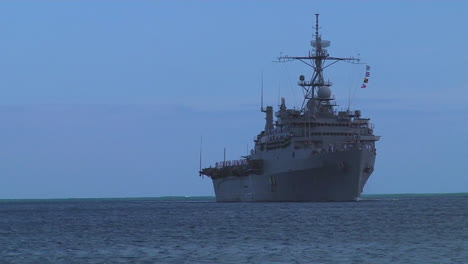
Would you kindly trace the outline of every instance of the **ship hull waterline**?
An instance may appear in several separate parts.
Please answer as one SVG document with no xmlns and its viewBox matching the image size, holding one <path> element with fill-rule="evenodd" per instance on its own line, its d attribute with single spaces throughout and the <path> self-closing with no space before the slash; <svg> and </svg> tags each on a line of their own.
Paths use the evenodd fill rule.
<svg viewBox="0 0 468 264">
<path fill-rule="evenodd" d="M 310 167 L 302 170 L 275 172 L 267 172 L 261 175 L 254 174 L 243 176 L 231 176 L 213 179 L 213 185 L 217 202 L 299 202 L 344 201 L 355 201 L 359 198 L 368 179 L 372 173 L 375 159 L 375 153 L 367 150 L 356 150 L 337 153 L 326 153 L 319 164 L 312 162 Z"/>
</svg>

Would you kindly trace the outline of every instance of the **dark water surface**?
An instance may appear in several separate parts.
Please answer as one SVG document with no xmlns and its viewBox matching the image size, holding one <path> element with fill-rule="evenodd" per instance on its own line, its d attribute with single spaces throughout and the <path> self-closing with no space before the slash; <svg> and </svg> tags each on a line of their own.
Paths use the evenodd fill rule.
<svg viewBox="0 0 468 264">
<path fill-rule="evenodd" d="M 468 263 L 468 196 L 387 197 L 369 198 L 358 202 L 334 203 L 216 203 L 211 200 L 166 200 L 148 199 L 100 200 L 0 201 L 0 263 L 318 263 Z"/>
</svg>

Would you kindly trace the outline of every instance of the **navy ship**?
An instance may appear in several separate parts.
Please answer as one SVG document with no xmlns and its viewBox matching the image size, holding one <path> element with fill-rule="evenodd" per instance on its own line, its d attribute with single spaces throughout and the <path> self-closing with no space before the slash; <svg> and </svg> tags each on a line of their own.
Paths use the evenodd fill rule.
<svg viewBox="0 0 468 264">
<path fill-rule="evenodd" d="M 340 61 L 359 63 L 358 57 L 342 58 L 330 56 L 326 48 L 330 46 L 330 41 L 323 40 L 319 32 L 319 15 L 315 14 L 315 37 L 310 43 L 312 47 L 307 56 L 279 56 L 279 62 L 300 61 L 314 69 L 310 80 L 301 74 L 298 83 L 304 93 L 304 99 L 301 108 L 287 108 L 285 98 L 281 98 L 281 104 L 275 114 L 272 106 L 261 107 L 261 111 L 265 113 L 265 128 L 254 138 L 255 145 L 248 155 L 239 160 L 218 162 L 214 165 L 200 170 L 200 175 L 206 175 L 212 179 L 217 202 L 282 202 L 305 201 L 353 201 L 359 198 L 368 179 L 373 172 L 376 155 L 376 142 L 381 138 L 373 134 L 373 126 L 368 118 L 363 118 L 360 110 L 349 110 L 337 111 L 335 100 L 331 91 L 332 83 L 324 78 L 324 69 Z"/>
</svg>

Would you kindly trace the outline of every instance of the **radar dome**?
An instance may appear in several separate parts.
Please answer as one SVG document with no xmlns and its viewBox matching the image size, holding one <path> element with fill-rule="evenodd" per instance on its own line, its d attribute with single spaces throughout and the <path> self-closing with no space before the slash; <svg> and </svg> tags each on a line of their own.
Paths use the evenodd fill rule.
<svg viewBox="0 0 468 264">
<path fill-rule="evenodd" d="M 325 99 L 327 99 L 331 97 L 331 90 L 330 88 L 326 86 L 321 86 L 323 87 L 319 87 L 318 92 L 317 91 L 318 98 Z"/>
</svg>

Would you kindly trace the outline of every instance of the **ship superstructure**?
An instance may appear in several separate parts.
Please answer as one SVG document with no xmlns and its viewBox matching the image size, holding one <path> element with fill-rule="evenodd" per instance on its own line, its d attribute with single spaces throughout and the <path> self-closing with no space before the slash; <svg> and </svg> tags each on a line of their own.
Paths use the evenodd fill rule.
<svg viewBox="0 0 468 264">
<path fill-rule="evenodd" d="M 373 126 L 368 118 L 362 118 L 360 110 L 337 111 L 331 89 L 332 83 L 324 78 L 324 69 L 339 61 L 358 62 L 357 58 L 340 58 L 330 56 L 326 48 L 330 46 L 330 41 L 323 40 L 319 32 L 319 15 L 316 13 L 315 38 L 311 42 L 312 49 L 307 56 L 298 57 L 292 56 L 282 56 L 277 59 L 282 62 L 297 60 L 313 68 L 313 73 L 308 81 L 304 75 L 300 75 L 298 84 L 302 89 L 305 97 L 299 109 L 287 109 L 286 100 L 282 97 L 278 112 L 274 113 L 273 106 L 261 107 L 261 111 L 265 113 L 265 129 L 255 137 L 255 145 L 251 152 L 241 160 L 217 162 L 215 166 L 203 169 L 199 172 L 212 178 L 217 202 L 263 201 L 350 201 L 358 198 L 374 168 L 376 153 L 375 143 L 381 137 L 373 135 Z"/>
</svg>

